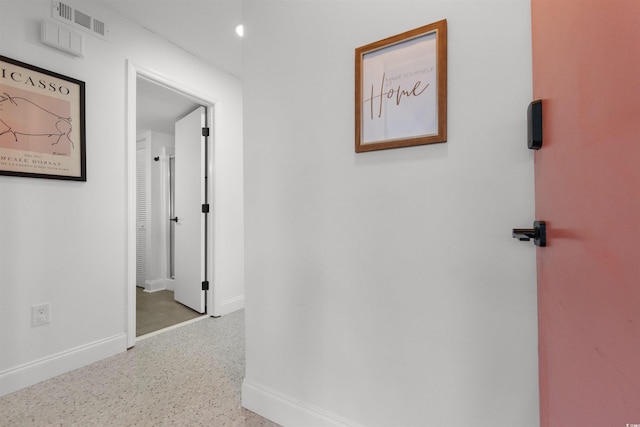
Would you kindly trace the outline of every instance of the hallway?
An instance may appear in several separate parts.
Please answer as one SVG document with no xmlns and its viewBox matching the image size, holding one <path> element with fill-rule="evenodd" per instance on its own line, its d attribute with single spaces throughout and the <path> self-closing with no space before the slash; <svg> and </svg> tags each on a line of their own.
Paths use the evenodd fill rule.
<svg viewBox="0 0 640 427">
<path fill-rule="evenodd" d="M 118 426 L 160 426 L 169 425 L 196 426 L 276 427 L 277 425 L 245 409 L 240 407 L 240 389 L 244 374 L 244 310 L 219 318 L 206 318 L 139 341 L 134 348 L 126 352 L 0 398 L 0 426 L 43 426 L 47 425 Z"/>
</svg>

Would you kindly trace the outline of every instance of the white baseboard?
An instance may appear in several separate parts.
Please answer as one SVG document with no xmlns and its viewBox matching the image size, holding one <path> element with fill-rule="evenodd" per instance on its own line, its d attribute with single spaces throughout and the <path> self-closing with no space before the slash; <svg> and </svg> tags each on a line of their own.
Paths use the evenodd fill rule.
<svg viewBox="0 0 640 427">
<path fill-rule="evenodd" d="M 146 280 L 145 283 L 145 287 L 144 291 L 147 292 L 152 293 L 150 292 L 155 292 L 168 289 L 167 288 L 167 279 L 158 279 L 154 280 Z"/>
<path fill-rule="evenodd" d="M 222 301 L 220 308 L 220 312 L 219 315 L 225 315 L 245 308 L 245 299 L 244 295 L 241 295 L 237 297 Z"/>
<path fill-rule="evenodd" d="M 259 385 L 245 379 L 242 386 L 242 406 L 272 421 L 285 426 L 326 427 L 362 427 L 361 425 L 326 411 L 322 409 L 285 395 L 279 393 L 266 387 Z"/>
<path fill-rule="evenodd" d="M 125 351 L 127 347 L 127 337 L 125 333 L 113 336 L 71 349 L 31 362 L 9 369 L 0 372 L 0 397 L 43 381 Z"/>
</svg>

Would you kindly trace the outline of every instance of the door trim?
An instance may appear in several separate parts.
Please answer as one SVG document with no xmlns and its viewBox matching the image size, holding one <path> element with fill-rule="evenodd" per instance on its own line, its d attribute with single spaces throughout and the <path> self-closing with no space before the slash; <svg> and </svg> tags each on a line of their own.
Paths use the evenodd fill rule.
<svg viewBox="0 0 640 427">
<path fill-rule="evenodd" d="M 161 178 L 160 187 L 160 196 L 161 216 L 160 220 L 161 224 L 167 224 L 161 228 L 160 242 L 162 246 L 161 269 L 165 271 L 166 277 L 165 281 L 167 290 L 174 290 L 170 264 L 171 263 L 170 234 L 170 226 L 169 219 L 171 218 L 170 205 L 170 163 L 172 158 L 175 158 L 175 148 L 162 147 L 160 158 L 160 174 Z"/>
<path fill-rule="evenodd" d="M 127 60 L 126 65 L 127 70 L 126 101 L 126 122 L 127 201 L 126 257 L 127 269 L 127 310 L 126 314 L 127 348 L 135 346 L 136 338 L 136 218 L 136 143 L 137 131 L 136 127 L 137 83 L 136 78 L 140 77 L 179 93 L 184 96 L 207 108 L 207 123 L 214 130 L 209 139 L 210 148 L 207 157 L 207 170 L 211 182 L 215 182 L 216 178 L 213 162 L 216 123 L 215 118 L 215 106 L 220 102 L 215 99 L 205 98 L 199 95 L 192 89 L 177 81 L 172 80 L 152 69 L 144 67 Z M 215 210 L 211 211 L 209 219 L 211 225 L 208 229 L 206 238 L 208 255 L 205 261 L 209 272 L 214 272 L 213 231 L 215 227 L 216 219 Z M 213 316 L 218 316 L 216 303 L 219 299 L 220 290 L 218 286 L 211 286 L 206 298 L 207 314 Z M 213 185 L 208 185 L 208 200 L 214 200 Z"/>
</svg>

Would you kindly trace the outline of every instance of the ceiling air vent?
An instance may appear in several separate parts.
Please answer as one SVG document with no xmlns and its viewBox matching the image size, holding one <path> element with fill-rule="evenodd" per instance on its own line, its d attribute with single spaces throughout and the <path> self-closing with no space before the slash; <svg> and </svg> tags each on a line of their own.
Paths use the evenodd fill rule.
<svg viewBox="0 0 640 427">
<path fill-rule="evenodd" d="M 56 0 L 52 0 L 52 17 L 57 20 L 71 26 L 82 30 L 104 40 L 108 40 L 108 27 L 104 22 L 61 1 Z"/>
</svg>

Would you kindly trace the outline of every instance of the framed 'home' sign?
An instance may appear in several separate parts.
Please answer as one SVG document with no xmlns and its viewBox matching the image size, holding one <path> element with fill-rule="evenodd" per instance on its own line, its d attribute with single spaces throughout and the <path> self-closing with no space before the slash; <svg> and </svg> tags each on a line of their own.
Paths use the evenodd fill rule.
<svg viewBox="0 0 640 427">
<path fill-rule="evenodd" d="M 444 142 L 447 138 L 447 21 L 443 20 L 394 36 L 355 49 L 355 114 L 356 118 L 355 151 L 360 152 Z"/>
<path fill-rule="evenodd" d="M 0 175 L 86 181 L 85 126 L 85 83 L 75 79 L 2 56 L 0 56 Z"/>
</svg>

